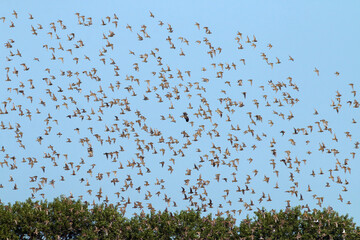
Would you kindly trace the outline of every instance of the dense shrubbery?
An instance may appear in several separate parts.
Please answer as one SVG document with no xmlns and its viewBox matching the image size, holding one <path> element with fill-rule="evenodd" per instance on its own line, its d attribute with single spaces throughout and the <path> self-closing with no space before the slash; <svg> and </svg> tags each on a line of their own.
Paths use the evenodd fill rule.
<svg viewBox="0 0 360 240">
<path fill-rule="evenodd" d="M 258 210 L 253 218 L 248 218 L 236 225 L 235 220 L 230 217 L 224 218 L 218 217 L 213 219 L 210 215 L 203 217 L 200 212 L 192 211 L 182 211 L 178 213 L 162 212 L 133 217 L 131 219 L 125 218 L 114 206 L 97 205 L 90 208 L 89 204 L 62 197 L 56 199 L 52 202 L 35 202 L 30 199 L 24 202 L 17 202 L 12 205 L 0 205 L 0 239 L 156 239 L 280 239 L 360 239 L 360 230 L 348 216 L 342 216 L 330 209 L 325 209 L 321 211 L 303 211 L 298 207 L 278 212 L 272 211 Z"/>
</svg>

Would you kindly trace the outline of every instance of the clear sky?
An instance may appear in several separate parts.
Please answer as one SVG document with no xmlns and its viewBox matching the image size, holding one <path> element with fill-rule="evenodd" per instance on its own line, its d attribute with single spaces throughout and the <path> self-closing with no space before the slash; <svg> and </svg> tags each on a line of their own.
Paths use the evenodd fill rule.
<svg viewBox="0 0 360 240">
<path fill-rule="evenodd" d="M 108 200 L 126 207 L 126 214 L 141 213 L 140 201 L 145 212 L 149 211 L 149 203 L 156 210 L 168 209 L 172 211 L 200 207 L 208 213 L 235 211 L 239 220 L 258 208 L 283 209 L 289 200 L 291 206 L 308 204 L 310 208 L 332 207 L 342 214 L 348 213 L 359 225 L 360 219 L 359 184 L 360 180 L 359 143 L 360 139 L 359 90 L 359 15 L 360 3 L 356 1 L 225 1 L 221 3 L 209 1 L 130 1 L 125 3 L 117 1 L 102 1 L 101 5 L 94 1 L 4 1 L 0 10 L 0 38 L 2 44 L 0 48 L 0 111 L 0 151 L 0 200 L 5 203 L 25 199 L 32 196 L 36 199 L 52 199 L 62 194 L 98 203 Z M 184 111 L 189 116 L 189 122 L 185 122 Z"/>
</svg>

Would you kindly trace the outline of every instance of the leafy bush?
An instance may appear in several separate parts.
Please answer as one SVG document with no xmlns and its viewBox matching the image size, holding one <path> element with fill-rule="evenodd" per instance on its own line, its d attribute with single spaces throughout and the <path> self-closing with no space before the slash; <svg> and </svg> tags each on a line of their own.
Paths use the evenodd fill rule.
<svg viewBox="0 0 360 240">
<path fill-rule="evenodd" d="M 18 202 L 14 204 L 0 205 L 0 239 L 360 239 L 360 228 L 354 224 L 352 218 L 341 216 L 331 209 L 304 211 L 300 206 L 279 211 L 267 211 L 263 209 L 256 211 L 254 217 L 243 219 L 237 227 L 235 219 L 230 216 L 226 218 L 218 217 L 212 219 L 212 215 L 202 216 L 200 211 L 182 211 L 178 213 L 172 213 L 167 211 L 146 213 L 130 218 L 125 218 L 114 205 L 94 205 L 90 208 L 89 204 L 63 197 L 54 199 L 53 202 L 41 201 L 33 201 L 29 199 L 24 202 Z"/>
</svg>

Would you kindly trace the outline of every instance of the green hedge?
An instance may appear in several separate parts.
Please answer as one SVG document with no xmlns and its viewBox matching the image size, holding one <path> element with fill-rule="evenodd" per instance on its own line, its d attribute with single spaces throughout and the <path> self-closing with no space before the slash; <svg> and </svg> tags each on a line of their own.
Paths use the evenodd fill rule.
<svg viewBox="0 0 360 240">
<path fill-rule="evenodd" d="M 89 204 L 68 199 L 64 197 L 60 197 L 51 202 L 43 201 L 33 201 L 29 199 L 24 202 L 18 202 L 14 204 L 0 205 L 0 239 L 128 239 L 360 239 L 360 228 L 354 224 L 352 219 L 347 216 L 342 216 L 330 209 L 304 211 L 299 207 L 283 210 L 277 212 L 273 210 L 269 211 L 259 209 L 252 218 L 248 217 L 237 224 L 231 216 L 224 218 L 220 217 L 214 218 L 210 215 L 204 216 L 198 211 L 182 211 L 178 213 L 171 213 L 167 211 L 126 218 L 113 205 L 95 205 L 90 208 Z"/>
</svg>

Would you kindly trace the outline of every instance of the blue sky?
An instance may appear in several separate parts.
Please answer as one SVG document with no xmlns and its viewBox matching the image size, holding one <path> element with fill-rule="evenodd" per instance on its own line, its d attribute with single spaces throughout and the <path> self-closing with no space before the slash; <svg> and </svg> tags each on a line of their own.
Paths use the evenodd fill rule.
<svg viewBox="0 0 360 240">
<path fill-rule="evenodd" d="M 241 209 L 240 219 L 251 213 L 243 204 L 255 203 L 251 208 L 283 209 L 289 199 L 292 206 L 308 204 L 310 208 L 319 208 L 318 200 L 323 198 L 322 207 L 331 206 L 342 214 L 348 213 L 359 223 L 360 210 L 358 196 L 359 150 L 355 148 L 360 136 L 358 108 L 354 108 L 359 97 L 354 91 L 359 91 L 358 57 L 360 49 L 357 43 L 360 36 L 358 10 L 359 2 L 309 1 L 299 3 L 292 1 L 229 1 L 224 4 L 205 1 L 184 1 L 172 3 L 165 1 L 119 3 L 115 1 L 105 1 L 100 5 L 94 1 L 60 2 L 38 1 L 34 4 L 27 1 L 4 2 L 0 15 L 5 17 L 5 23 L 0 20 L 1 58 L 0 110 L 9 112 L 0 116 L 5 126 L 0 132 L 1 162 L 8 161 L 0 169 L 0 199 L 6 203 L 25 199 L 31 196 L 32 188 L 43 187 L 34 194 L 35 199 L 52 199 L 60 195 L 83 196 L 84 200 L 100 203 L 108 196 L 109 202 L 123 204 L 122 199 L 131 201 L 125 212 L 130 215 L 141 210 L 133 207 L 134 202 L 142 202 L 145 212 L 149 203 L 157 210 L 167 209 L 175 211 L 192 207 L 190 201 L 183 199 L 182 186 L 198 205 L 214 202 L 213 208 L 206 207 L 207 214 Z M 115 99 L 129 102 L 130 111 L 125 110 L 125 105 L 117 104 L 111 107 L 105 106 Z M 161 131 L 164 141 L 144 130 L 144 126 Z M 87 21 L 92 17 L 92 26 L 79 25 L 76 12 Z M 244 107 L 228 106 L 218 99 L 227 99 L 235 103 L 243 102 Z M 210 48 L 205 42 L 205 37 L 214 49 L 221 48 L 212 59 L 208 53 Z M 99 81 L 85 75 L 95 67 Z M 169 87 L 162 90 L 160 74 L 164 75 Z M 116 152 L 120 153 L 116 159 L 106 158 L 105 153 Z M 181 116 L 184 111 L 188 113 L 191 122 L 186 122 Z M 287 99 L 299 99 L 293 106 L 284 100 L 285 95 Z M 202 187 L 197 190 L 198 194 L 190 193 L 203 182 L 207 195 Z M 219 158 L 219 167 L 213 167 L 210 160 Z M 275 91 L 271 84 L 283 83 L 282 88 Z M 98 201 L 96 195 L 101 187 L 103 197 Z M 340 108 L 338 113 L 331 105 L 333 100 Z M 235 39 L 239 31 L 243 34 L 239 43 Z M 150 38 L 146 38 L 141 30 L 143 25 Z M 148 53 L 148 61 L 144 62 L 140 56 Z M 5 46 L 10 39 L 14 40 L 10 49 Z M 81 80 L 80 89 L 76 90 L 77 77 Z M 11 56 L 18 48 L 22 56 Z M 237 152 L 234 143 L 245 147 Z M 87 152 L 90 146 L 94 150 L 91 158 Z M 115 76 L 114 66 L 118 66 L 119 76 Z M 123 124 L 133 121 L 133 129 Z M 169 36 L 176 49 L 170 49 Z M 75 33 L 74 40 L 67 40 L 71 33 Z M 27 116 L 27 109 L 32 113 L 31 122 Z M 38 35 L 32 35 L 31 26 L 35 28 Z M 84 43 L 84 47 L 76 48 L 80 40 Z M 28 163 L 36 158 L 37 162 L 31 167 Z M 16 89 L 23 89 L 24 95 L 16 93 Z M 170 137 L 177 139 L 178 143 L 170 143 Z M 161 57 L 162 66 L 158 66 L 157 57 Z M 239 131 L 232 130 L 231 125 L 240 127 Z M 178 38 L 188 39 L 189 46 Z M 247 188 L 244 194 L 235 190 Z M 177 78 L 179 69 L 184 79 Z M 208 27 L 212 34 L 207 34 L 204 27 Z M 68 71 L 79 75 L 66 76 Z M 111 181 L 116 178 L 120 181 L 114 185 Z M 138 64 L 139 71 L 134 70 L 134 63 Z M 339 194 L 344 198 L 343 203 L 338 200 Z M 224 78 L 216 77 L 221 70 Z M 81 139 L 90 141 L 82 146 Z M 61 29 L 60 19 L 67 29 Z M 304 129 L 294 135 L 294 129 Z M 123 133 L 129 133 L 128 137 L 119 137 Z M 45 79 L 51 79 L 52 85 L 47 84 Z M 18 19 L 12 14 L 14 10 L 18 13 Z M 140 82 L 128 80 L 132 76 Z M 157 93 L 164 101 L 158 102 Z M 168 32 L 169 23 L 174 32 Z M 139 42 L 137 33 L 144 38 Z M 171 198 L 170 206 L 164 201 Z M 201 134 L 193 141 L 196 132 Z M 143 119 L 135 113 L 138 109 Z M 276 162 L 274 170 L 270 161 Z M 220 173 L 219 182 L 214 178 Z M 256 119 L 256 115 L 261 116 L 262 121 Z M 318 150 L 324 144 L 324 152 Z M 48 183 L 55 181 L 54 188 Z M 16 27 L 9 28 L 12 21 Z M 96 178 L 103 174 L 102 181 Z M 35 175 L 37 180 L 29 182 Z M 56 31 L 50 26 L 55 23 Z M 183 130 L 190 136 L 184 137 Z M 200 23 L 200 30 L 194 25 Z M 238 49 L 240 42 L 244 49 Z M 179 56 L 182 50 L 186 56 Z M 319 69 L 319 76 L 313 71 Z M 232 182 L 234 175 L 238 182 Z M 15 183 L 19 190 L 13 190 Z M 29 68 L 26 72 L 23 63 Z M 231 70 L 225 69 L 228 63 Z M 106 142 L 109 137 L 113 143 Z M 149 10 L 155 15 L 150 17 Z M 41 145 L 37 140 L 42 137 Z M 29 19 L 30 12 L 34 19 Z M 191 175 L 186 175 L 189 168 Z M 272 201 L 267 201 L 270 194 Z"/>
</svg>

